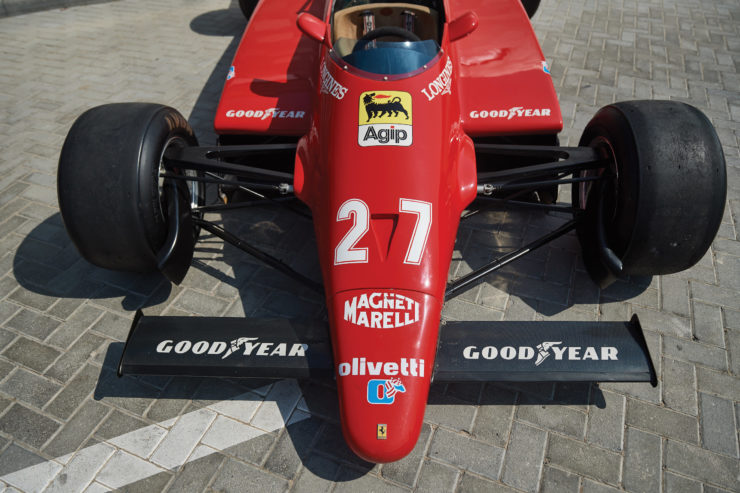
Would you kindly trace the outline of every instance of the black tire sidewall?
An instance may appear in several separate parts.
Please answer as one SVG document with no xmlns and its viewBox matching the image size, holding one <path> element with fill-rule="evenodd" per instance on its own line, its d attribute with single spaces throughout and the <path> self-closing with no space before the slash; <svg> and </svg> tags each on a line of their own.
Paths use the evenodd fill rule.
<svg viewBox="0 0 740 493">
<path fill-rule="evenodd" d="M 186 120 L 175 110 L 166 106 L 148 103 L 117 103 L 97 107 L 83 113 L 71 127 L 61 152 L 58 173 L 58 198 L 63 221 L 70 237 L 84 258 L 98 266 L 115 270 L 139 272 L 157 271 L 156 253 L 165 241 L 168 224 L 160 206 L 159 181 L 159 166 L 164 147 L 171 138 L 175 137 L 190 145 L 197 145 L 197 141 Z"/>
<path fill-rule="evenodd" d="M 604 267 L 599 260 L 597 245 L 598 205 L 603 200 L 606 211 L 604 221 L 608 245 L 622 261 L 625 274 L 641 276 L 663 275 L 682 271 L 696 264 L 707 251 L 717 233 L 723 214 L 726 195 L 726 172 L 723 151 L 715 130 L 704 114 L 690 105 L 673 101 L 628 101 L 614 104 L 601 109 L 586 127 L 580 145 L 592 145 L 601 139 L 609 142 L 616 172 L 616 188 L 608 188 L 603 197 L 598 186 L 592 186 L 578 232 L 587 269 L 594 279 L 604 286 Z M 573 205 L 581 206 L 578 191 L 584 184 L 573 186 Z"/>
</svg>

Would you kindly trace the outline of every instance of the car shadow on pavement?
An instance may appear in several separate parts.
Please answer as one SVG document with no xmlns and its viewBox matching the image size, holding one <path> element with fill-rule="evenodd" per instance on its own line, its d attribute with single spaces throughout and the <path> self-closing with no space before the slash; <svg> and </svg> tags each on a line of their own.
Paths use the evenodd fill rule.
<svg viewBox="0 0 740 493">
<path fill-rule="evenodd" d="M 65 231 L 60 213 L 56 213 L 40 223 L 23 238 L 15 253 L 13 260 L 13 275 L 24 292 L 18 291 L 15 296 L 48 297 L 56 298 L 105 300 L 103 304 L 117 310 L 131 311 L 160 304 L 167 299 L 172 289 L 171 284 L 159 273 L 144 274 L 116 272 L 96 267 L 83 259 Z"/>
</svg>

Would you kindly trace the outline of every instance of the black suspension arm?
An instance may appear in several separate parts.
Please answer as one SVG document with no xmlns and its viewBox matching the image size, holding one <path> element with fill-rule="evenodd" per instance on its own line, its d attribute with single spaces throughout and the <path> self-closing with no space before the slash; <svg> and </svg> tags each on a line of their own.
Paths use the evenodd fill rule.
<svg viewBox="0 0 740 493">
<path fill-rule="evenodd" d="M 525 157 L 529 158 L 552 159 L 550 162 L 501 170 L 499 171 L 478 173 L 478 182 L 499 182 L 551 176 L 555 174 L 569 174 L 584 170 L 605 167 L 608 163 L 608 159 L 599 149 L 590 147 L 526 146 L 487 144 L 476 144 L 475 148 L 478 153 L 502 156 Z"/>
<path fill-rule="evenodd" d="M 286 181 L 292 184 L 293 180 L 292 174 L 240 164 L 225 162 L 219 159 L 228 158 L 247 157 L 255 155 L 263 155 L 288 151 L 297 149 L 295 144 L 273 144 L 271 145 L 258 145 L 215 147 L 187 147 L 179 148 L 172 146 L 166 150 L 163 160 L 167 166 L 183 169 L 189 169 L 206 172 L 225 173 L 241 177 L 257 177 L 280 181 Z"/>
<path fill-rule="evenodd" d="M 296 271 L 286 264 L 278 259 L 250 245 L 234 235 L 228 232 L 218 225 L 208 221 L 199 218 L 193 217 L 193 222 L 213 235 L 251 255 L 273 268 L 301 283 L 320 294 L 324 293 L 323 285 L 312 280 Z"/>
<path fill-rule="evenodd" d="M 458 294 L 463 289 L 487 275 L 501 268 L 515 260 L 529 253 L 575 229 L 578 220 L 572 220 L 550 233 L 520 248 L 508 253 L 484 266 L 448 284 L 445 294 L 445 302 Z"/>
</svg>

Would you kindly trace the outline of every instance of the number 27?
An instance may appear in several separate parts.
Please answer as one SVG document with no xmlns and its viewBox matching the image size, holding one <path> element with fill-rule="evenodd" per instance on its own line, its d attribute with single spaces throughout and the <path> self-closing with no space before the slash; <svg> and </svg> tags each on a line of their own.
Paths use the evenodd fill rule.
<svg viewBox="0 0 740 493">
<path fill-rule="evenodd" d="M 337 221 L 353 220 L 352 226 L 339 243 L 335 249 L 334 265 L 368 262 L 368 247 L 359 248 L 355 246 L 369 230 L 370 212 L 366 203 L 359 199 L 349 199 L 340 206 L 337 215 Z M 404 260 L 404 264 L 420 265 L 432 223 L 432 203 L 411 199 L 401 198 L 399 202 L 399 212 L 412 214 L 416 215 L 416 222 Z"/>
</svg>

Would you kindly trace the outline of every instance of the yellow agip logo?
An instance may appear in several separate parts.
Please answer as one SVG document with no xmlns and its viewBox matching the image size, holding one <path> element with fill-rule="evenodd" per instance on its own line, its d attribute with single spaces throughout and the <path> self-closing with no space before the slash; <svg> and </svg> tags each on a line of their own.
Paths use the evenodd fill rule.
<svg viewBox="0 0 740 493">
<path fill-rule="evenodd" d="M 403 124 L 412 125 L 412 99 L 410 94 L 406 92 L 394 91 L 369 91 L 361 94 L 360 98 L 359 119 L 359 124 Z"/>
<path fill-rule="evenodd" d="M 382 146 L 399 146 L 406 147 L 411 145 L 413 141 L 412 108 L 412 98 L 409 93 L 398 91 L 368 91 L 361 94 L 360 99 L 358 118 L 358 144 L 363 147 Z"/>
</svg>

